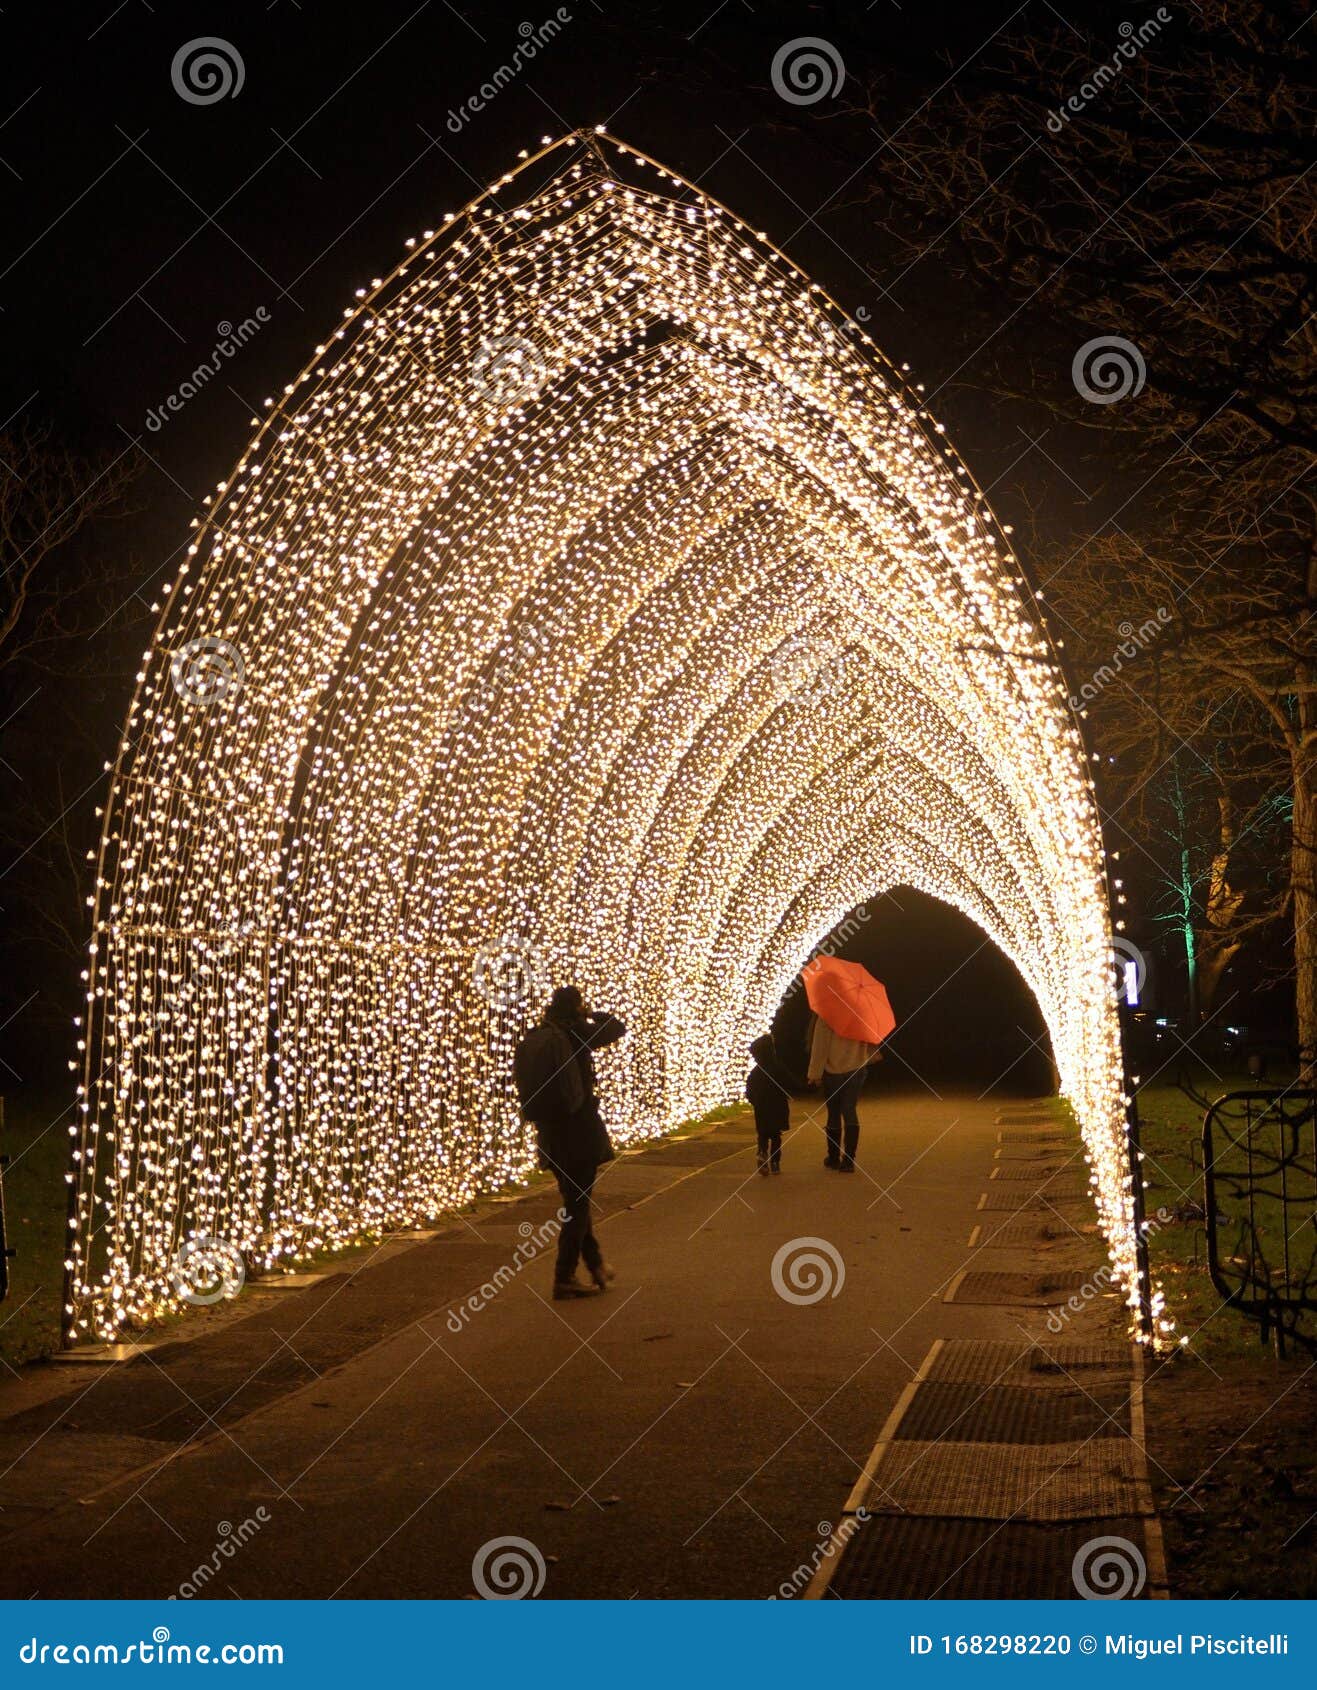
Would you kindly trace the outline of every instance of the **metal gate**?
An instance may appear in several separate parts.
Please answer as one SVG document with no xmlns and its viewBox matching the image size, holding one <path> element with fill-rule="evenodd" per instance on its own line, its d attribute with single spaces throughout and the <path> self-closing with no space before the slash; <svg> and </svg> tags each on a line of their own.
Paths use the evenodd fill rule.
<svg viewBox="0 0 1317 1690">
<path fill-rule="evenodd" d="M 1232 1092 L 1214 1101 L 1205 1113 L 1203 1133 L 1207 1251 L 1211 1281 L 1228 1304 L 1260 1322 L 1262 1341 L 1271 1340 L 1281 1355 L 1291 1340 L 1316 1348 L 1311 1330 L 1303 1331 L 1304 1318 L 1317 1312 L 1317 1090 L 1292 1088 Z"/>
</svg>

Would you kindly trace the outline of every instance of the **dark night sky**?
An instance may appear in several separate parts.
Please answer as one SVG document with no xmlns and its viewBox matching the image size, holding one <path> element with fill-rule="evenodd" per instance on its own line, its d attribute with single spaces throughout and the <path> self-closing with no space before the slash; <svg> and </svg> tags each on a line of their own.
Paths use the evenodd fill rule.
<svg viewBox="0 0 1317 1690">
<path fill-rule="evenodd" d="M 514 51 L 522 21 L 541 23 L 555 8 L 429 4 L 326 9 L 287 1 L 217 8 L 102 4 L 6 11 L 7 86 L 0 109 L 7 255 L 0 280 L 7 415 L 23 403 L 102 443 L 139 439 L 155 461 L 149 521 L 132 534 L 148 570 L 181 535 L 198 501 L 239 455 L 253 412 L 301 363 L 359 285 L 396 261 L 405 239 L 462 203 L 543 136 L 600 121 L 693 178 L 767 231 L 853 311 L 863 306 L 890 356 L 920 365 L 940 346 L 927 318 L 925 278 L 908 276 L 883 298 L 897 271 L 864 213 L 840 210 L 845 188 L 836 163 L 792 130 L 770 130 L 769 68 L 776 45 L 795 34 L 826 33 L 830 8 L 802 6 L 570 6 L 571 21 L 488 107 L 452 134 L 448 118 Z M 243 85 L 235 97 L 195 106 L 174 92 L 170 64 L 183 42 L 212 33 L 231 43 L 242 59 Z M 202 396 L 153 434 L 144 419 L 215 346 L 220 322 L 240 322 L 263 307 L 270 322 Z M 977 42 L 1007 5 L 923 8 L 926 41 Z M 911 15 L 882 0 L 857 22 L 879 39 L 895 26 L 911 46 Z"/>
<path fill-rule="evenodd" d="M 1007 521 L 1056 473 L 1046 456 L 989 416 L 949 327 L 957 311 L 933 260 L 906 274 L 820 138 L 838 118 L 824 103 L 803 124 L 782 120 L 768 81 L 775 48 L 801 35 L 860 40 L 909 66 L 908 99 L 933 93 L 950 62 L 963 63 L 1018 8 L 1011 3 L 827 5 L 602 5 L 572 0 L 560 32 L 491 104 L 454 130 L 449 117 L 512 55 L 524 23 L 541 25 L 555 7 L 427 3 L 337 8 L 286 0 L 217 7 L 99 3 L 8 7 L 1 20 L 0 167 L 6 234 L 0 270 L 0 419 L 49 420 L 62 438 L 89 451 L 144 449 L 150 461 L 134 492 L 134 513 L 95 541 L 131 561 L 135 587 L 113 619 L 103 687 L 82 708 L 89 743 L 111 747 L 148 629 L 151 584 L 169 576 L 199 503 L 239 456 L 264 396 L 277 393 L 363 284 L 395 264 L 406 239 L 458 207 L 542 138 L 597 121 L 678 169 L 765 231 L 852 312 L 862 309 L 878 344 L 935 389 L 955 377 L 936 402 L 956 443 Z M 242 85 L 236 96 L 198 105 L 179 96 L 170 73 L 178 48 L 200 36 L 220 36 L 241 58 Z M 214 349 L 222 328 L 260 314 L 267 320 L 196 399 L 154 431 L 145 420 Z M 870 169 L 884 169 L 890 152 L 874 128 Z M 935 944 L 965 941 L 952 917 Z M 902 119 L 899 103 L 884 115 L 889 135 Z M 923 910 L 914 930 L 933 933 L 935 917 Z M 25 721 L 40 726 L 40 695 Z"/>
</svg>

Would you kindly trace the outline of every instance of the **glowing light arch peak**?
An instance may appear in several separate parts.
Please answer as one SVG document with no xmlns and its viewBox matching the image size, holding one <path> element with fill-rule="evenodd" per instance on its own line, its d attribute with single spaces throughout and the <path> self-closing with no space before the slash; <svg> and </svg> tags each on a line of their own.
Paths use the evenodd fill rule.
<svg viewBox="0 0 1317 1690">
<path fill-rule="evenodd" d="M 728 210 L 638 152 L 595 131 L 552 143 L 417 243 L 388 278 L 375 280 L 276 404 L 207 510 L 144 660 L 111 781 L 97 870 L 68 1272 L 68 1334 L 116 1335 L 177 1303 L 176 1253 L 196 1239 L 269 1266 L 426 1217 L 526 1174 L 534 1149 L 509 1088 L 509 1052 L 532 1006 L 501 988 L 509 958 L 534 990 L 570 976 L 625 1016 L 634 1031 L 608 1065 L 608 1113 L 622 1142 L 662 1131 L 738 1093 L 747 1044 L 810 949 L 851 905 L 903 881 L 963 908 L 1022 969 L 1050 1029 L 1062 1083 L 1080 1118 L 1114 1266 L 1134 1298 L 1134 1224 L 1097 814 L 1063 685 L 1003 532 L 917 394 L 808 279 Z"/>
</svg>

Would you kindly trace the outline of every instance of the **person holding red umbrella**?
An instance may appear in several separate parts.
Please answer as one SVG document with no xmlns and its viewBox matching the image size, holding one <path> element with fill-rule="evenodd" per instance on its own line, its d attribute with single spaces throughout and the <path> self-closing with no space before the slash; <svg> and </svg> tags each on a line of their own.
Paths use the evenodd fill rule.
<svg viewBox="0 0 1317 1690">
<path fill-rule="evenodd" d="M 853 1174 L 859 1134 L 858 1101 L 868 1067 L 881 1057 L 879 1047 L 896 1025 L 885 988 L 859 964 L 832 957 L 816 957 L 802 971 L 807 997 L 815 1015 L 807 1077 L 811 1085 L 822 1083 L 827 1105 L 825 1167 Z"/>
</svg>

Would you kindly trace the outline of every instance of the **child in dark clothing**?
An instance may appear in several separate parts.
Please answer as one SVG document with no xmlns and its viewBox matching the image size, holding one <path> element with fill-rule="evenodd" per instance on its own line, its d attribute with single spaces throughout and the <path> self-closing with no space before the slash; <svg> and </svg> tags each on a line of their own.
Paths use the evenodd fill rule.
<svg viewBox="0 0 1317 1690">
<path fill-rule="evenodd" d="M 788 1128 L 790 1099 L 787 1078 L 778 1058 L 772 1033 L 767 1033 L 756 1038 L 749 1047 L 754 1063 L 746 1082 L 746 1095 L 754 1110 L 758 1147 L 758 1172 L 760 1176 L 780 1173 L 781 1135 Z"/>
</svg>

